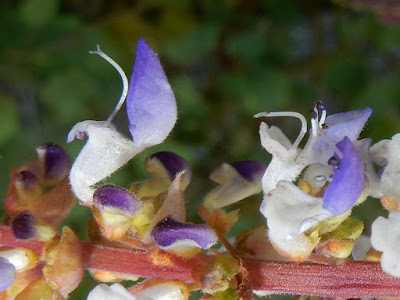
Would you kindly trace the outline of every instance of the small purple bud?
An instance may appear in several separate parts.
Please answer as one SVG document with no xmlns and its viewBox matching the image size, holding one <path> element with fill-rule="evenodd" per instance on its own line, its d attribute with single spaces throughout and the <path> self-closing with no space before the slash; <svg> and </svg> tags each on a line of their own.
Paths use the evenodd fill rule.
<svg viewBox="0 0 400 300">
<path fill-rule="evenodd" d="M 10 285 L 14 282 L 16 275 L 16 270 L 14 265 L 8 262 L 8 260 L 2 257 L 0 257 L 0 291 L 4 290 Z"/>
<path fill-rule="evenodd" d="M 186 240 L 190 240 L 195 242 L 203 249 L 207 249 L 213 245 L 218 239 L 213 229 L 206 225 L 192 224 L 186 223 L 182 223 L 175 221 L 170 215 L 159 222 L 154 228 L 151 233 L 151 235 L 156 244 L 162 248 L 168 247 L 176 242 Z"/>
<path fill-rule="evenodd" d="M 140 201 L 136 198 L 134 194 L 127 190 L 116 186 L 110 185 L 105 185 L 95 190 L 93 197 L 94 206 L 100 210 L 108 206 L 116 207 L 126 211 L 132 214 L 134 212 L 140 207 Z"/>
<path fill-rule="evenodd" d="M 38 180 L 36 176 L 32 172 L 25 170 L 16 174 L 15 179 L 15 183 L 18 187 L 20 189 L 24 190 L 28 190 L 37 186 L 38 184 Z"/>
<path fill-rule="evenodd" d="M 176 175 L 181 172 L 181 171 L 186 170 L 186 174 L 190 173 L 190 167 L 184 159 L 180 156 L 174 153 L 165 151 L 161 151 L 163 152 L 158 152 L 151 155 L 146 159 L 146 164 L 148 164 L 151 160 L 156 159 L 162 164 L 168 173 L 171 180 L 172 181 L 174 180 Z"/>
<path fill-rule="evenodd" d="M 333 169 L 332 180 L 325 190 L 323 197 L 323 208 L 331 212 L 333 216 L 339 215 L 352 207 L 359 197 L 363 189 L 365 183 L 363 165 L 358 152 L 348 137 L 345 137 L 342 141 L 336 144 L 337 148 L 342 152 L 343 156 L 338 167 Z"/>
<path fill-rule="evenodd" d="M 44 163 L 45 173 L 45 179 L 51 179 L 60 180 L 65 177 L 68 173 L 70 168 L 70 162 L 69 158 L 67 154 L 62 147 L 56 144 L 52 143 L 48 143 L 40 146 L 36 149 L 40 160 Z"/>
<path fill-rule="evenodd" d="M 263 163 L 258 161 L 254 161 L 249 160 L 245 161 L 241 161 L 235 162 L 230 164 L 243 178 L 250 182 L 256 182 L 261 181 L 262 177 L 264 174 L 267 166 Z"/>
<path fill-rule="evenodd" d="M 34 237 L 38 235 L 38 234 L 34 226 L 35 220 L 34 216 L 33 216 L 27 211 L 23 211 L 25 212 L 22 212 L 13 219 L 11 223 L 11 227 L 14 235 L 17 239 L 26 239 Z"/>
</svg>

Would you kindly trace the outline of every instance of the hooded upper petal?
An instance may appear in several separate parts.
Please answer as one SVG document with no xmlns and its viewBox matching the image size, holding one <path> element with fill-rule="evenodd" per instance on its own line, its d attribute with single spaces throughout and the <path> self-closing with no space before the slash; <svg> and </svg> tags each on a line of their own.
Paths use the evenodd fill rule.
<svg viewBox="0 0 400 300">
<path fill-rule="evenodd" d="M 332 180 L 326 189 L 323 198 L 323 208 L 331 212 L 334 216 L 342 213 L 351 208 L 359 197 L 363 189 L 365 183 L 363 165 L 357 150 L 353 145 L 351 141 L 347 136 L 342 141 L 336 144 L 337 148 L 341 151 L 343 156 L 340 160 L 338 167 L 333 169 Z"/>
<path fill-rule="evenodd" d="M 174 126 L 177 118 L 177 109 L 174 95 L 170 85 L 160 63 L 156 53 L 151 49 L 143 38 L 140 38 L 137 43 L 136 58 L 131 78 L 127 97 L 126 101 L 127 113 L 129 121 L 129 128 L 135 144 L 143 144 L 147 147 L 161 143 L 168 135 Z"/>
<path fill-rule="evenodd" d="M 318 162 L 326 163 L 329 158 L 334 155 L 335 150 L 333 146 L 337 143 L 343 140 L 344 137 L 348 137 L 352 141 L 356 141 L 360 134 L 365 124 L 372 112 L 372 108 L 366 107 L 361 109 L 338 113 L 327 116 L 325 122 L 325 129 L 323 129 L 323 135 L 316 140 L 312 147 L 312 151 Z"/>
</svg>

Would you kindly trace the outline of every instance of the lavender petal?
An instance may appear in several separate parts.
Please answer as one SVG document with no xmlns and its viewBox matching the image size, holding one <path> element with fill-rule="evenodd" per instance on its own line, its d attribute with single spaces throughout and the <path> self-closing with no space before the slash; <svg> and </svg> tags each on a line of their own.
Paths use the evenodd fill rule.
<svg viewBox="0 0 400 300">
<path fill-rule="evenodd" d="M 130 83 L 128 93 L 126 100 L 127 113 L 129 121 L 129 129 L 135 143 L 150 146 L 161 143 L 168 135 L 172 129 L 177 119 L 177 109 L 174 95 L 156 53 L 150 48 L 143 38 L 140 38 L 137 43 L 136 56 L 133 72 L 130 79 Z"/>
<path fill-rule="evenodd" d="M 110 185 L 105 185 L 95 190 L 93 197 L 94 206 L 100 210 L 107 206 L 116 207 L 126 211 L 132 214 L 135 211 L 140 208 L 140 201 L 136 198 L 134 194 L 127 190 L 116 186 Z"/>
<path fill-rule="evenodd" d="M 151 235 L 156 244 L 162 248 L 170 246 L 176 242 L 184 240 L 191 240 L 198 244 L 202 249 L 206 249 L 210 247 L 217 241 L 217 237 L 214 231 L 210 227 L 206 225 L 202 225 L 185 223 L 181 223 L 176 221 L 169 216 L 159 222 L 154 228 L 151 233 Z"/>
<path fill-rule="evenodd" d="M 351 208 L 359 197 L 363 189 L 365 181 L 362 162 L 357 151 L 348 137 L 346 137 L 340 142 L 336 144 L 337 148 L 342 152 L 343 156 L 338 167 L 333 169 L 332 181 L 327 187 L 323 196 L 323 208 L 331 212 L 334 216 L 342 213 Z"/>
<path fill-rule="evenodd" d="M 326 129 L 326 133 L 330 139 L 336 143 L 340 142 L 346 135 L 352 142 L 356 140 L 361 132 L 365 124 L 372 112 L 372 108 L 366 107 L 362 109 L 349 111 L 335 114 L 327 116 L 325 123 L 329 127 Z"/>
<path fill-rule="evenodd" d="M 15 266 L 7 261 L 7 259 L 0 257 L 0 291 L 4 290 L 10 285 L 14 282 L 16 275 L 16 271 Z"/>
</svg>

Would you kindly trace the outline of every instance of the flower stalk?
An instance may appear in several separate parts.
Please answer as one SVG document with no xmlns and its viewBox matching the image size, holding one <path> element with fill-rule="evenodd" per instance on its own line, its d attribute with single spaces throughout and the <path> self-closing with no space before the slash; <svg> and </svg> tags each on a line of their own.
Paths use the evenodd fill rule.
<svg viewBox="0 0 400 300">
<path fill-rule="evenodd" d="M 303 295 L 312 295 L 331 298 L 368 297 L 400 297 L 400 278 L 394 277 L 382 271 L 379 263 L 362 261 L 344 260 L 333 265 L 307 262 L 301 263 L 243 258 L 243 262 L 250 275 L 251 285 L 254 290 Z M 194 282 L 192 274 L 194 267 L 203 264 L 214 256 L 199 254 L 193 258 L 185 259 L 163 251 L 152 252 L 140 251 L 128 248 L 117 248 L 89 242 L 82 242 L 84 257 L 84 268 L 133 274 L 149 278 L 160 278 L 168 280 L 179 280 L 189 283 Z M 29 248 L 39 253 L 45 242 L 19 240 L 15 238 L 9 226 L 0 226 L 0 238 L 2 246 Z"/>
</svg>

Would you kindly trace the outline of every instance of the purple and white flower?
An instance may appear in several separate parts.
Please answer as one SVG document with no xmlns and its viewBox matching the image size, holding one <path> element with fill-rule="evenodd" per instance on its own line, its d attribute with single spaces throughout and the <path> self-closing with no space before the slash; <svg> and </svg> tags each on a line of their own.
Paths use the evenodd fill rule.
<svg viewBox="0 0 400 300">
<path fill-rule="evenodd" d="M 123 91 L 116 108 L 106 121 L 84 121 L 77 124 L 72 128 L 68 135 L 67 141 L 71 142 L 74 138 L 82 139 L 86 134 L 88 141 L 79 154 L 72 167 L 70 174 L 70 181 L 73 192 L 83 203 L 92 204 L 92 198 L 94 191 L 93 185 L 109 176 L 129 161 L 137 154 L 147 148 L 160 143 L 166 138 L 172 129 L 177 119 L 177 110 L 174 95 L 156 54 L 142 38 L 137 41 L 136 58 L 128 90 L 128 81 L 125 74 L 119 66 L 99 49 L 94 52 L 110 62 L 118 71 L 123 81 Z M 133 140 L 126 138 L 111 125 L 112 119 L 124 103 L 125 97 L 130 131 Z"/>
<path fill-rule="evenodd" d="M 264 148 L 273 155 L 272 159 L 262 179 L 264 197 L 260 210 L 266 218 L 271 242 L 285 253 L 295 253 L 302 249 L 311 250 L 315 242 L 302 234 L 321 221 L 330 217 L 334 217 L 349 211 L 361 197 L 366 197 L 366 193 L 362 193 L 365 185 L 364 174 L 364 166 L 360 156 L 359 149 L 355 145 L 356 140 L 371 112 L 369 108 L 332 115 L 325 118 L 326 114 L 325 110 L 320 103 L 316 103 L 313 113 L 310 136 L 304 148 L 299 150 L 298 146 L 306 131 L 305 118 L 297 113 L 268 113 L 255 116 L 280 116 L 287 115 L 299 118 L 302 122 L 302 129 L 300 134 L 293 145 L 277 127 L 268 128 L 266 124 L 262 122 L 260 129 L 261 142 Z M 309 184 L 310 190 L 307 194 L 293 183 L 305 169 L 303 180 Z M 321 110 L 321 119 L 317 118 Z"/>
</svg>

